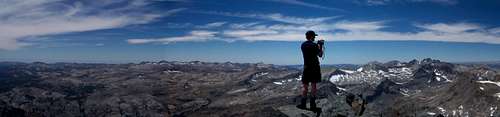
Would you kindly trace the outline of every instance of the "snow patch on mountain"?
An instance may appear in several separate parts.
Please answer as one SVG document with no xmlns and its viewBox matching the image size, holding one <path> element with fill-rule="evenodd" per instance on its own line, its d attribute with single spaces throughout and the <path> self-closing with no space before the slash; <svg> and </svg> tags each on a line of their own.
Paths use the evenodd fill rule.
<svg viewBox="0 0 500 117">
<path fill-rule="evenodd" d="M 458 115 L 460 116 L 464 114 L 465 114 L 463 110 L 463 108 L 464 110 L 463 105 L 460 105 L 458 108 Z"/>
<path fill-rule="evenodd" d="M 487 83 L 490 84 L 494 84 L 500 87 L 500 82 L 486 81 L 478 81 L 476 82 L 485 84 Z"/>
<path fill-rule="evenodd" d="M 338 74 L 340 73 L 333 74 L 329 77 L 330 82 L 340 85 L 357 84 L 361 83 L 376 84 L 381 83 L 382 79 L 387 78 L 395 82 L 398 82 L 399 84 L 403 82 L 407 82 L 412 79 L 411 78 L 413 75 L 413 70 L 407 67 L 397 67 L 387 68 L 387 71 L 382 70 L 380 70 L 384 68 L 378 69 L 366 69 L 363 67 L 361 67 L 354 71 L 340 69 L 338 70 L 345 73 L 343 74 Z"/>
<path fill-rule="evenodd" d="M 401 88 L 400 91 L 401 94 L 407 97 L 407 96 L 411 96 L 409 94 L 409 89 L 403 88 Z"/>
<path fill-rule="evenodd" d="M 264 76 L 270 74 L 267 72 L 261 72 L 256 74 L 255 73 L 255 77 L 259 77 Z"/>
<path fill-rule="evenodd" d="M 363 67 L 361 67 L 356 70 L 356 71 L 361 72 L 363 71 Z"/>
<path fill-rule="evenodd" d="M 497 109 L 497 106 L 493 107 L 490 107 L 490 116 L 493 117 L 494 114 Z"/>
<path fill-rule="evenodd" d="M 334 83 L 339 82 L 342 80 L 344 80 L 344 79 L 349 77 L 349 75 L 345 74 L 347 75 L 338 74 L 340 75 L 332 75 L 330 78 L 330 82 Z"/>
<path fill-rule="evenodd" d="M 173 70 L 168 70 L 164 71 L 164 73 L 183 73 L 181 71 Z"/>
<path fill-rule="evenodd" d="M 355 72 L 356 71 L 348 70 L 340 69 L 340 70 L 349 74 L 351 74 Z"/>
<path fill-rule="evenodd" d="M 341 87 L 337 87 L 338 89 L 344 91 L 348 91 L 346 89 Z"/>
<path fill-rule="evenodd" d="M 496 93 L 496 94 L 493 95 L 498 98 L 500 101 L 500 93 Z"/>
<path fill-rule="evenodd" d="M 241 88 L 243 89 L 239 89 L 227 92 L 227 94 L 232 94 L 246 91 L 249 89 L 246 88 Z"/>
<path fill-rule="evenodd" d="M 435 68 L 434 73 L 436 75 L 435 79 L 436 77 L 436 81 L 438 81 L 438 82 L 442 80 L 444 80 L 446 82 L 452 82 L 452 81 L 448 79 L 446 75 L 442 74 L 444 73 L 440 71 L 436 69 Z"/>
<path fill-rule="evenodd" d="M 446 110 L 442 107 L 437 107 L 440 111 L 442 113 L 446 113 Z"/>
</svg>

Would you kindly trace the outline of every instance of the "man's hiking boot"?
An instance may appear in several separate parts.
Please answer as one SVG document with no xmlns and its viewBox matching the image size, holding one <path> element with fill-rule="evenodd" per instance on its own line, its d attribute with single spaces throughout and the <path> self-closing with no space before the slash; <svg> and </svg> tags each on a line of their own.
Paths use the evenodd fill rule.
<svg viewBox="0 0 500 117">
<path fill-rule="evenodd" d="M 307 98 L 303 96 L 299 97 L 301 98 L 300 103 L 300 104 L 296 106 L 297 108 L 302 109 L 307 109 L 306 105 L 307 101 Z"/>
<path fill-rule="evenodd" d="M 310 110 L 314 111 L 315 112 L 320 112 L 321 110 L 321 108 L 316 107 L 316 103 L 315 100 L 316 102 L 316 97 L 311 97 L 310 100 Z"/>
</svg>

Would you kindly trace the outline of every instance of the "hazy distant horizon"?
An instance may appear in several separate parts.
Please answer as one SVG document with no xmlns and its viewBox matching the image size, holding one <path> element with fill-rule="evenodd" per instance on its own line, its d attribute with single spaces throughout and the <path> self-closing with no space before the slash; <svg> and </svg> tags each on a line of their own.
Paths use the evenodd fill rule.
<svg viewBox="0 0 500 117">
<path fill-rule="evenodd" d="M 51 61 L 53 62 L 47 61 L 16 61 L 4 60 L 0 60 L 0 63 L 5 62 L 13 62 L 28 63 L 41 62 L 49 64 L 60 63 L 69 63 L 88 64 L 131 64 L 129 63 L 137 64 L 143 62 L 157 62 L 161 61 L 176 62 L 196 62 L 194 61 L 173 61 L 165 60 L 151 61 L 147 61 L 127 62 L 115 62 L 117 63 L 112 62 L 106 63 L 108 62 L 76 62 L 66 61 L 68 62 L 60 61 Z M 500 64 L 500 60 L 498 61 L 461 61 L 455 62 L 443 61 L 441 62 L 446 62 L 460 64 Z M 385 63 L 390 61 L 369 61 L 371 62 L 363 63 L 348 63 L 328 64 L 321 64 L 322 66 L 337 65 L 361 65 L 366 64 L 372 62 L 376 62 Z M 227 61 L 223 62 L 213 61 L 200 61 L 198 62 L 217 63 L 224 63 L 228 62 L 233 63 L 239 63 L 243 64 L 247 63 L 252 64 L 256 64 L 260 63 L 267 64 L 272 64 L 272 63 L 255 62 L 251 63 L 247 62 L 235 62 Z M 289 66 L 303 65 L 303 63 L 297 63 L 299 64 L 274 64 L 272 65 Z M 392 61 L 408 62 L 410 61 L 393 60 L 389 60 Z M 435 60 L 439 60 L 437 59 L 435 59 L 431 58 L 431 59 Z M 417 60 L 421 61 L 422 60 L 416 59 Z"/>
<path fill-rule="evenodd" d="M 448 62 L 458 63 L 467 62 L 495 62 L 500 61 L 500 54 L 495 54 L 500 50 L 500 46 L 495 44 L 473 43 L 447 42 L 421 41 L 336 41 L 327 43 L 325 58 L 321 60 L 321 64 L 363 64 L 374 61 L 385 62 L 395 60 L 406 62 L 414 59 L 421 60 L 426 58 L 430 58 Z M 40 57 L 45 55 L 33 56 L 31 53 L 25 54 L 18 52 L 7 53 L 13 56 L 20 56 L 17 58 L 0 57 L 0 61 L 33 62 L 37 61 L 50 63 L 63 62 L 92 63 L 109 63 L 113 64 L 128 63 L 139 63 L 145 61 L 157 62 L 162 60 L 171 61 L 181 61 L 185 62 L 194 61 L 212 62 L 255 63 L 261 63 L 281 65 L 297 65 L 302 64 L 302 56 L 299 48 L 300 42 L 250 42 L 243 41 L 239 42 L 234 42 L 229 44 L 225 42 L 212 42 L 208 48 L 216 48 L 207 52 L 204 48 L 186 48 L 185 51 L 189 51 L 198 52 L 195 54 L 185 54 L 181 52 L 171 51 L 167 48 L 159 46 L 160 50 L 152 51 L 156 48 L 149 49 L 149 55 L 153 55 L 158 54 L 153 58 L 139 58 L 142 56 L 137 56 L 132 54 L 128 55 L 126 50 L 114 53 L 122 55 L 124 59 L 116 58 L 111 58 L 107 59 L 96 57 L 93 59 L 82 59 L 70 58 L 66 59 L 55 57 L 49 57 L 42 59 Z M 244 53 L 240 53 L 232 49 L 241 47 L 251 50 Z M 178 45 L 183 46 L 187 45 L 194 46 L 201 43 L 184 42 Z M 217 55 L 231 56 L 224 59 L 214 59 Z M 104 53 L 79 53 L 75 55 L 86 55 L 97 54 L 101 55 Z M 257 56 L 267 56 L 260 59 L 252 59 Z M 52 55 L 58 55 L 59 51 L 52 51 Z M 86 56 L 74 56 L 78 58 L 83 58 Z M 44 51 L 43 47 L 37 51 Z M 192 57 L 189 59 L 183 59 L 183 58 Z M 267 50 L 277 50 L 275 51 L 265 51 Z M 61 56 L 68 55 L 63 53 Z"/>
</svg>

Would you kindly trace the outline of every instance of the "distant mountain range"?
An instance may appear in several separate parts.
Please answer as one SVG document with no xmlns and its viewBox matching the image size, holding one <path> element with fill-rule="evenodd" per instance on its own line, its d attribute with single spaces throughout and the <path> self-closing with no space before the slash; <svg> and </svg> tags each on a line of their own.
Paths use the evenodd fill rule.
<svg viewBox="0 0 500 117">
<path fill-rule="evenodd" d="M 301 88 L 301 65 L 276 65 L 260 63 L 219 63 L 195 61 L 188 62 L 160 61 L 123 64 L 48 63 L 38 62 L 31 63 L 13 62 L 0 62 L 0 116 L 18 117 L 27 116 L 43 117 L 48 116 L 62 117 L 111 116 L 164 116 L 168 117 L 229 116 L 258 117 L 267 116 L 290 116 L 294 117 L 315 116 L 312 112 L 300 110 L 295 107 Z M 354 116 L 357 110 L 350 107 L 349 95 L 356 95 L 367 101 L 366 108 L 362 116 L 486 116 L 500 116 L 498 108 L 500 104 L 500 68 L 498 63 L 450 63 L 432 59 L 406 61 L 390 61 L 385 63 L 373 62 L 362 65 L 343 64 L 339 65 L 324 65 L 322 70 L 323 80 L 319 85 L 317 105 L 322 107 L 322 117 L 343 116 Z"/>
</svg>

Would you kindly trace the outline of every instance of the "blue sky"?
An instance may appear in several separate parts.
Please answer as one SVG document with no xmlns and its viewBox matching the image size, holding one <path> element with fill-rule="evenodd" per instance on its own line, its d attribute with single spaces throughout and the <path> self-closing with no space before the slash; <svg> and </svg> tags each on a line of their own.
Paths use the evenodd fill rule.
<svg viewBox="0 0 500 117">
<path fill-rule="evenodd" d="M 475 61 L 500 61 L 500 16 L 497 11 L 500 11 L 500 1 L 492 0 L 470 1 L 452 0 L 312 0 L 308 1 L 290 0 L 215 0 L 211 1 L 183 0 L 105 0 L 99 1 L 77 0 L 73 1 L 53 0 L 0 0 L 0 61 L 12 61 L 79 62 L 94 62 L 117 63 L 166 60 L 173 61 L 191 61 L 195 60 L 215 62 L 260 62 L 276 64 L 301 64 L 302 60 L 299 46 L 304 39 L 304 33 L 308 30 L 314 30 L 319 34 L 318 38 L 327 40 L 326 57 L 321 61 L 325 64 L 354 63 L 359 64 L 371 61 L 382 61 L 397 60 L 408 61 L 414 59 L 433 58 L 452 62 Z"/>
</svg>

